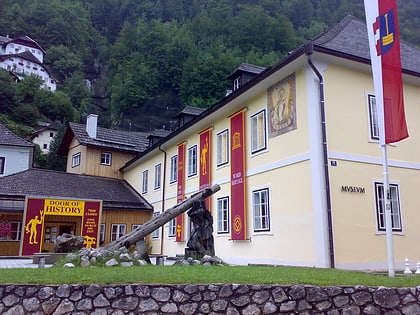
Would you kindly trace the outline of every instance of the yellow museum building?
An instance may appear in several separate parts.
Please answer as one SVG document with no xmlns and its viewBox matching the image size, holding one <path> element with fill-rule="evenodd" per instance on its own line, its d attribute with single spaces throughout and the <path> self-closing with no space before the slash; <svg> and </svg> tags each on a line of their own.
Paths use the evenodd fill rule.
<svg viewBox="0 0 420 315">
<path fill-rule="evenodd" d="M 353 269 L 387 269 L 387 252 L 384 220 L 382 158 L 380 146 L 366 25 L 354 17 L 348 16 L 329 31 L 293 51 L 272 67 L 264 68 L 243 64 L 231 74 L 232 92 L 216 104 L 184 123 L 176 130 L 132 159 L 122 168 L 123 178 L 154 206 L 155 215 L 171 207 L 204 187 L 218 184 L 222 189 L 209 198 L 208 207 L 212 214 L 216 255 L 228 262 L 238 264 L 261 263 Z M 401 48 L 406 116 L 410 137 L 388 147 L 393 236 L 396 267 L 402 270 L 405 257 L 414 262 L 420 259 L 420 228 L 418 192 L 420 185 L 420 51 L 403 42 Z M 189 217 L 185 214 L 152 234 L 153 252 L 168 255 L 183 254 L 190 231 Z"/>
</svg>

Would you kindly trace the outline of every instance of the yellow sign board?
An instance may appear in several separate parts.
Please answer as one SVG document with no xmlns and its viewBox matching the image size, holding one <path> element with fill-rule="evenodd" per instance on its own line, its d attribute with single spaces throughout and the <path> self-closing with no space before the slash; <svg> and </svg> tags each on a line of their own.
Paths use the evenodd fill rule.
<svg viewBox="0 0 420 315">
<path fill-rule="evenodd" d="M 77 200 L 67 200 L 49 199 L 45 199 L 44 208 L 44 215 L 54 215 L 77 216 L 84 216 L 85 201 Z"/>
</svg>

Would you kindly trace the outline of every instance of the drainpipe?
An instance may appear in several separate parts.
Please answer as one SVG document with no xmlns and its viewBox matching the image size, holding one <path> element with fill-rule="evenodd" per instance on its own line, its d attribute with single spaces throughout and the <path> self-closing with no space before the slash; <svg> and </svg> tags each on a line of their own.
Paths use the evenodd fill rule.
<svg viewBox="0 0 420 315">
<path fill-rule="evenodd" d="M 313 43 L 309 41 L 304 48 L 308 63 L 318 78 L 319 82 L 320 105 L 321 121 L 322 138 L 323 152 L 324 176 L 325 184 L 325 194 L 327 206 L 327 219 L 329 244 L 329 248 L 330 268 L 335 268 L 334 245 L 333 237 L 332 220 L 331 197 L 329 177 L 328 160 L 327 136 L 326 131 L 325 105 L 324 82 L 323 77 L 312 61 L 313 47 Z"/>
<path fill-rule="evenodd" d="M 164 156 L 163 163 L 163 169 L 162 188 L 162 195 L 161 208 L 161 212 L 162 214 L 165 210 L 165 193 L 166 173 L 166 168 L 167 152 L 161 148 L 161 145 L 158 146 L 159 151 L 163 152 Z M 160 251 L 161 256 L 163 253 L 164 232 L 164 226 L 162 226 L 161 229 L 161 234 Z"/>
</svg>

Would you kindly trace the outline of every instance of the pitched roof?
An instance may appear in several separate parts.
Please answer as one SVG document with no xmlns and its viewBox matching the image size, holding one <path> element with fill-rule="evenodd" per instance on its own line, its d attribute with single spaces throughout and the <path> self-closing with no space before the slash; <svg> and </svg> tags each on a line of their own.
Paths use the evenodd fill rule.
<svg viewBox="0 0 420 315">
<path fill-rule="evenodd" d="M 97 133 L 96 138 L 91 138 L 87 133 L 85 124 L 74 123 L 70 122 L 66 131 L 59 149 L 58 154 L 67 155 L 69 145 L 73 138 L 74 137 L 83 145 L 124 152 L 132 153 L 134 154 L 142 152 L 148 147 L 149 142 L 147 138 L 150 134 L 145 132 L 138 132 L 110 129 L 99 127 L 97 127 Z"/>
<path fill-rule="evenodd" d="M 243 88 L 234 93 L 229 94 L 223 99 L 207 109 L 200 115 L 187 123 L 162 140 L 161 144 L 171 140 L 188 129 L 193 125 L 228 104 L 234 99 L 239 97 L 274 73 L 285 67 L 297 59 L 305 55 L 309 46 L 312 46 L 312 49 L 322 53 L 363 63 L 370 64 L 370 55 L 367 30 L 366 24 L 360 20 L 352 16 L 346 16 L 336 25 L 321 35 L 292 51 L 273 66 L 269 67 L 257 74 L 253 80 Z M 401 42 L 401 54 L 403 71 L 414 76 L 420 77 L 420 50 L 404 42 Z M 141 158 L 150 152 L 156 149 L 156 144 L 126 163 L 123 170 L 135 164 Z M 240 68 L 240 65 L 232 74 Z"/>
<path fill-rule="evenodd" d="M 153 210 L 152 206 L 125 181 L 117 179 L 84 175 L 74 174 L 41 169 L 32 168 L 32 169 L 6 176 L 0 178 L 0 196 L 17 196 L 21 197 L 30 196 L 42 196 L 51 197 L 74 198 L 103 200 L 103 209 Z"/>
<path fill-rule="evenodd" d="M 2 124 L 0 124 L 0 145 L 14 146 L 25 147 L 32 147 L 35 146 L 31 143 L 18 136 L 13 133 Z"/>
<path fill-rule="evenodd" d="M 313 40 L 314 45 L 329 49 L 340 53 L 365 59 L 370 60 L 370 54 L 367 28 L 365 23 L 358 19 L 352 16 L 346 16 L 337 24 Z M 402 69 L 413 71 L 420 73 L 420 51 L 411 45 L 401 40 L 401 53 Z"/>
<path fill-rule="evenodd" d="M 229 78 L 233 77 L 237 72 L 241 72 L 240 71 L 249 73 L 258 74 L 262 72 L 267 68 L 251 64 L 245 63 L 243 63 L 238 66 L 228 77 Z"/>
<path fill-rule="evenodd" d="M 198 107 L 191 106 L 186 106 L 175 116 L 178 117 L 182 115 L 190 115 L 197 116 L 201 114 L 201 113 L 207 109 Z"/>
<path fill-rule="evenodd" d="M 53 122 L 51 123 L 47 123 L 43 125 L 42 126 L 42 127 L 31 133 L 31 139 L 35 138 L 37 135 L 44 131 L 46 131 L 51 130 L 56 131 L 60 128 L 61 124 L 62 123 L 57 122 Z M 40 123 L 39 125 L 41 125 Z"/>
</svg>

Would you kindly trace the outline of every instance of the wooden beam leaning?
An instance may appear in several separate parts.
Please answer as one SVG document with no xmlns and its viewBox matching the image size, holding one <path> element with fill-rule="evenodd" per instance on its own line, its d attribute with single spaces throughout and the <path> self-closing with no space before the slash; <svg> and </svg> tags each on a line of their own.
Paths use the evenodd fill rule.
<svg viewBox="0 0 420 315">
<path fill-rule="evenodd" d="M 209 188 L 206 188 L 193 195 L 187 199 L 160 214 L 160 215 L 155 217 L 150 220 L 129 233 L 112 242 L 109 243 L 104 246 L 103 249 L 110 250 L 115 250 L 120 248 L 124 246 L 128 248 L 129 247 L 144 239 L 146 236 L 178 216 L 192 207 L 195 202 L 203 200 L 209 196 L 220 190 L 220 186 L 216 184 Z"/>
</svg>

